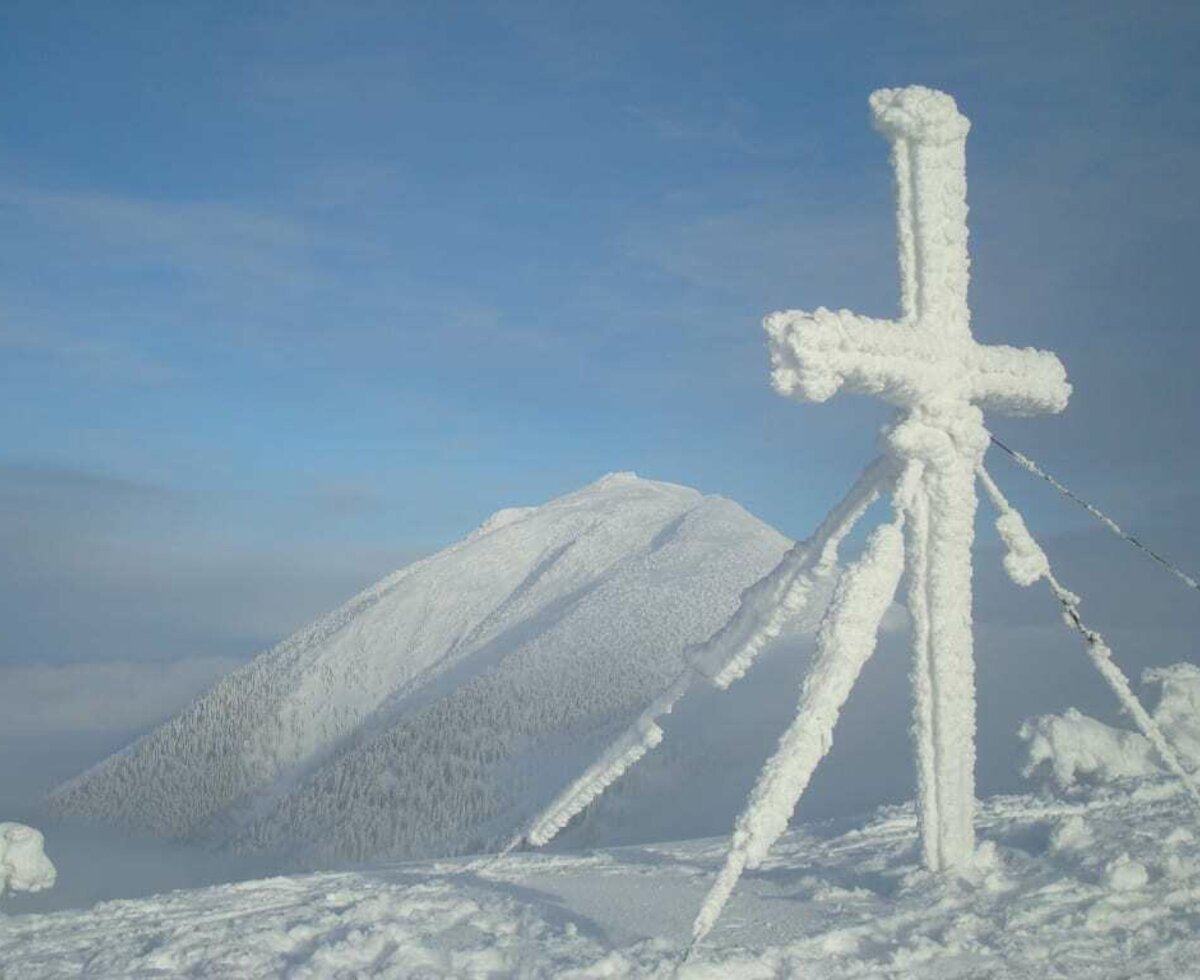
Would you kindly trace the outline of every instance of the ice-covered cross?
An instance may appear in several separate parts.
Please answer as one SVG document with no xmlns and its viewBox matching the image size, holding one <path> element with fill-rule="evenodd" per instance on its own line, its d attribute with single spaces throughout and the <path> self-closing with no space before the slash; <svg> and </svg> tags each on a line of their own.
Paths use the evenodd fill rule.
<svg viewBox="0 0 1200 980">
<path fill-rule="evenodd" d="M 665 737 L 660 722 L 699 680 L 723 689 L 745 674 L 757 656 L 789 628 L 802 628 L 820 614 L 815 653 L 804 680 L 796 714 L 764 766 L 735 825 L 724 862 L 697 916 L 685 958 L 713 928 L 745 868 L 758 868 L 782 832 L 831 744 L 839 716 L 874 648 L 881 622 L 902 581 L 912 621 L 915 749 L 918 773 L 918 814 L 924 863 L 933 871 L 958 871 L 972 864 L 974 850 L 974 676 L 971 623 L 971 577 L 977 478 L 997 510 L 1007 573 L 1020 586 L 1044 579 L 1064 610 L 1064 621 L 1085 638 L 1089 657 L 1142 732 L 1200 807 L 1200 791 L 1137 698 L 1102 637 L 1079 618 L 1079 599 L 1057 580 L 1044 553 L 982 465 L 989 435 L 983 424 L 983 408 L 1025 414 L 1062 411 L 1070 394 L 1063 367 L 1052 352 L 977 344 L 969 329 L 965 146 L 969 123 L 945 93 L 917 86 L 876 91 L 870 101 L 876 127 L 890 140 L 896 180 L 901 279 L 901 317 L 895 321 L 868 319 L 847 311 L 781 312 L 766 317 L 775 386 L 782 394 L 822 402 L 841 389 L 880 396 L 897 407 L 896 419 L 883 431 L 883 454 L 869 465 L 808 538 L 795 544 L 772 570 L 744 592 L 736 610 L 715 633 L 685 651 L 685 666 L 586 770 L 543 808 L 507 847 L 545 844 Z M 858 557 L 842 565 L 838 547 L 879 495 L 891 493 L 892 519 L 873 529 Z"/>
<path fill-rule="evenodd" d="M 977 344 L 971 333 L 967 295 L 969 275 L 965 150 L 969 122 L 949 95 L 920 86 L 876 91 L 869 100 L 876 128 L 891 142 L 896 185 L 901 282 L 901 317 L 895 321 L 871 319 L 844 310 L 784 311 L 766 317 L 775 387 L 782 394 L 819 403 L 841 389 L 879 396 L 898 407 L 898 418 L 884 436 L 885 448 L 911 477 L 898 485 L 898 507 L 902 512 L 907 602 L 913 620 L 915 709 L 914 735 L 918 764 L 918 809 L 926 865 L 935 871 L 963 866 L 974 851 L 974 688 L 971 622 L 971 550 L 976 502 L 975 477 L 988 442 L 982 408 L 1022 415 L 1062 411 L 1071 392 L 1062 364 L 1052 352 Z"/>
</svg>

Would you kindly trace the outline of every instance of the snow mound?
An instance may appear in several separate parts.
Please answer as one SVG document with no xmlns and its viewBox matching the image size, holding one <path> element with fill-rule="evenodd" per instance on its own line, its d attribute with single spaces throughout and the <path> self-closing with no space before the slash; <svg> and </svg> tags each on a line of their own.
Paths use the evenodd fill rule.
<svg viewBox="0 0 1200 980">
<path fill-rule="evenodd" d="M 34 828 L 16 822 L 0 822 L 0 896 L 6 891 L 38 892 L 52 887 L 56 881 L 57 873 L 53 864 L 44 852 L 44 839 L 42 833 Z"/>
<path fill-rule="evenodd" d="M 1062 715 L 1045 715 L 1025 721 L 1019 735 L 1026 744 L 1026 757 L 1022 770 L 1024 776 L 1049 783 L 1060 790 L 1162 776 L 1167 772 L 1149 740 L 1140 733 L 1104 724 L 1071 708 Z M 1157 702 L 1150 715 L 1191 771 L 1200 770 L 1200 668 L 1187 662 L 1149 670 L 1143 673 L 1143 686 L 1157 692 Z"/>
<path fill-rule="evenodd" d="M 174 719 L 60 788 L 50 797 L 53 812 L 103 820 L 173 838 L 197 840 L 314 862 L 437 855 L 487 849 L 505 840 L 679 672 L 684 647 L 708 636 L 732 613 L 741 591 L 775 566 L 790 542 L 730 501 L 620 472 L 539 507 L 503 510 L 465 539 L 392 575 L 230 675 Z"/>
</svg>

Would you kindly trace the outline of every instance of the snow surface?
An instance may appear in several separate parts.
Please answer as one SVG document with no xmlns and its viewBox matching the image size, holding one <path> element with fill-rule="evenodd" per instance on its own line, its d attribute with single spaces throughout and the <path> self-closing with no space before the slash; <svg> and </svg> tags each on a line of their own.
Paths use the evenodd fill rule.
<svg viewBox="0 0 1200 980">
<path fill-rule="evenodd" d="M 55 814 L 88 817 L 173 838 L 210 842 L 294 859 L 311 866 L 337 861 L 444 855 L 498 847 L 547 802 L 682 669 L 684 648 L 710 635 L 732 612 L 742 591 L 777 564 L 790 542 L 728 500 L 621 472 L 537 508 L 505 509 L 455 546 L 398 572 L 225 678 L 173 720 L 57 790 L 50 799 Z"/>
<path fill-rule="evenodd" d="M 44 852 L 44 839 L 42 833 L 34 828 L 17 822 L 0 822 L 0 897 L 7 891 L 38 892 L 52 887 L 56 879 L 56 869 Z"/>
<path fill-rule="evenodd" d="M 747 873 L 726 914 L 678 973 L 673 972 L 690 934 L 690 922 L 724 857 L 724 839 L 603 850 L 579 855 L 514 853 L 485 868 L 463 860 L 374 866 L 357 872 L 281 877 L 99 905 L 87 911 L 0 917 L 0 976 L 19 978 L 212 976 L 217 977 L 406 977 L 745 978 L 804 977 L 812 980 L 998 978 L 1017 980 L 1188 977 L 1200 959 L 1200 875 L 1194 816 L 1174 782 L 1148 781 L 1126 790 L 1064 800 L 1014 796 L 983 800 L 979 810 L 980 860 L 967 880 L 931 874 L 923 869 L 912 807 L 882 808 L 864 826 L 822 824 L 785 833 L 759 869 Z"/>
</svg>

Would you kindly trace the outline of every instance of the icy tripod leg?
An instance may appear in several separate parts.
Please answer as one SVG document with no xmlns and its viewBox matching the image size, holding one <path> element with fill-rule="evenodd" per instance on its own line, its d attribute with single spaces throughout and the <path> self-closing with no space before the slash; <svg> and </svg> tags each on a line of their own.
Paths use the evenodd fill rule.
<svg viewBox="0 0 1200 980">
<path fill-rule="evenodd" d="M 713 637 L 692 649 L 688 656 L 695 669 L 707 676 L 715 687 L 726 689 L 745 674 L 763 648 L 780 635 L 789 622 L 805 612 L 812 599 L 836 572 L 839 546 L 870 505 L 894 484 L 894 460 L 881 456 L 868 465 L 842 500 L 830 510 L 820 525 L 807 540 L 794 546 L 776 569 L 744 592 L 739 606 L 731 618 Z"/>
<path fill-rule="evenodd" d="M 562 828 L 662 740 L 663 733 L 656 721 L 670 713 L 700 674 L 722 690 L 744 675 L 762 648 L 779 636 L 788 621 L 802 612 L 820 586 L 836 572 L 838 548 L 843 539 L 888 483 L 893 464 L 881 456 L 864 470 L 845 497 L 833 508 L 808 540 L 794 545 L 775 568 L 743 593 L 738 609 L 712 637 L 684 652 L 689 664 L 596 761 L 530 823 L 529 827 L 503 850 L 505 854 L 524 841 L 540 847 L 552 840 Z"/>
<path fill-rule="evenodd" d="M 785 828 L 816 767 L 832 746 L 832 733 L 841 710 L 865 664 L 875 649 L 879 625 L 896 591 L 904 565 L 903 512 L 898 512 L 894 522 L 878 527 L 869 538 L 862 556 L 844 572 L 820 629 L 816 657 L 803 686 L 796 717 L 782 737 L 777 750 L 763 768 L 744 811 L 738 818 L 724 865 L 693 924 L 693 947 L 712 929 L 744 869 L 757 867 Z"/>
<path fill-rule="evenodd" d="M 1063 607 L 1065 621 L 1085 638 L 1089 657 L 1117 698 L 1123 711 L 1130 717 L 1157 752 L 1168 770 L 1182 783 L 1195 807 L 1200 811 L 1200 792 L 1161 730 L 1138 700 L 1127 677 L 1113 659 L 1111 650 L 1101 635 L 1084 624 L 1079 613 L 1079 598 L 1061 585 L 1053 574 L 1047 556 L 1028 530 L 1020 515 L 1004 496 L 988 472 L 981 466 L 978 471 L 979 478 L 998 514 L 996 526 L 1006 549 L 1004 565 L 1009 577 L 1019 586 L 1027 586 L 1044 578 Z"/>
</svg>

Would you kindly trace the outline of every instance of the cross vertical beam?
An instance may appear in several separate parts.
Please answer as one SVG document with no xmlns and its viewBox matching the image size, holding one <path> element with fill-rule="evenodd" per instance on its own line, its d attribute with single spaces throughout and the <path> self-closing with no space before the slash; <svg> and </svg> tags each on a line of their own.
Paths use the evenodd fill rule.
<svg viewBox="0 0 1200 980">
<path fill-rule="evenodd" d="M 899 410 L 883 442 L 902 470 L 915 465 L 920 475 L 897 486 L 896 505 L 905 518 L 905 598 L 913 619 L 914 744 L 918 775 L 918 813 L 925 864 L 935 872 L 962 868 L 973 860 L 975 697 L 972 629 L 971 556 L 976 506 L 975 476 L 988 442 L 982 408 L 1021 414 L 1062 411 L 1070 392 L 1061 362 L 1050 352 L 978 344 L 972 337 L 968 301 L 969 267 L 965 159 L 965 143 L 970 124 L 947 94 L 915 86 L 874 92 L 870 100 L 875 126 L 890 142 L 896 186 L 901 305 L 898 321 L 871 319 L 846 310 L 786 311 L 767 316 L 775 387 L 781 394 L 822 402 L 841 389 L 882 397 Z"/>
<path fill-rule="evenodd" d="M 969 339 L 970 316 L 967 300 L 969 267 L 965 164 L 965 143 L 970 124 L 947 96 L 927 90 L 928 98 L 914 97 L 915 88 L 878 90 L 869 99 L 876 128 L 890 141 L 896 186 L 901 285 L 902 322 L 915 323 L 924 334 L 958 340 Z"/>
<path fill-rule="evenodd" d="M 906 597 L 913 628 L 913 741 L 917 766 L 917 807 L 924 863 L 933 872 L 962 867 L 973 858 L 975 797 L 975 712 L 972 620 L 971 555 L 977 500 L 973 476 L 986 446 L 981 412 L 973 405 L 942 399 L 927 399 L 893 433 L 892 443 L 902 457 L 923 459 L 922 476 L 905 505 Z M 897 228 L 901 273 L 901 320 L 945 352 L 972 344 L 968 301 L 969 265 L 965 162 L 965 145 L 970 123 L 946 97 L 919 98 L 912 90 L 880 90 L 869 100 L 877 129 L 890 141 L 897 188 Z M 928 414 L 934 424 L 915 428 L 916 416 Z"/>
<path fill-rule="evenodd" d="M 974 856 L 974 762 L 975 713 L 971 575 L 971 550 L 977 501 L 974 484 L 975 453 L 964 453 L 946 437 L 943 453 L 920 453 L 924 461 L 920 478 L 902 505 L 908 518 L 905 530 L 905 599 L 912 621 L 913 741 L 917 772 L 917 812 L 924 864 L 935 872 L 963 867 Z M 893 434 L 893 441 L 908 434 L 901 425 Z"/>
</svg>

